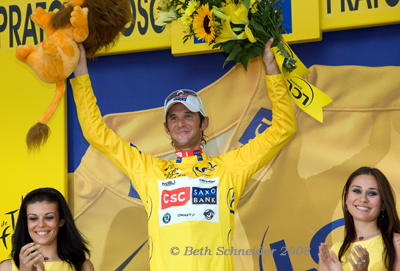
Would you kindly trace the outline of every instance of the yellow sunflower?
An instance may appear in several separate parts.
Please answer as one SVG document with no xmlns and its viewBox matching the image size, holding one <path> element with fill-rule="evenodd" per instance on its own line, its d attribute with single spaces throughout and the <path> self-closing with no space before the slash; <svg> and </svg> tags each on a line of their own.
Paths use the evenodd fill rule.
<svg viewBox="0 0 400 271">
<path fill-rule="evenodd" d="M 209 10 L 209 6 L 208 3 L 204 5 L 203 5 L 197 10 L 197 14 L 194 15 L 193 26 L 196 36 L 199 40 L 204 40 L 209 44 L 214 40 L 215 34 L 214 27 L 215 23 L 212 18 L 212 14 L 213 10 Z"/>
</svg>

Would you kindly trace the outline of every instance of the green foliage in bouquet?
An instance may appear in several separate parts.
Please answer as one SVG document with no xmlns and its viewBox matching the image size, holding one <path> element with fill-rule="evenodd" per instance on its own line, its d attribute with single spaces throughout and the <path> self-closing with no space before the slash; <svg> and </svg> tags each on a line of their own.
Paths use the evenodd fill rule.
<svg viewBox="0 0 400 271">
<path fill-rule="evenodd" d="M 183 43 L 195 35 L 199 39 L 205 41 L 214 48 L 220 48 L 229 55 L 224 64 L 230 61 L 234 61 L 242 64 L 247 70 L 248 59 L 262 55 L 266 42 L 271 38 L 275 38 L 272 47 L 277 46 L 285 59 L 283 66 L 287 72 L 292 72 L 296 67 L 295 62 L 297 61 L 291 57 L 281 43 L 281 37 L 286 31 L 282 25 L 284 19 L 282 13 L 282 8 L 281 3 L 285 0 L 273 0 L 269 1 L 261 0 L 198 0 L 160 0 L 159 13 L 155 15 L 158 17 L 155 24 L 164 26 L 180 18 L 185 32 Z"/>
</svg>

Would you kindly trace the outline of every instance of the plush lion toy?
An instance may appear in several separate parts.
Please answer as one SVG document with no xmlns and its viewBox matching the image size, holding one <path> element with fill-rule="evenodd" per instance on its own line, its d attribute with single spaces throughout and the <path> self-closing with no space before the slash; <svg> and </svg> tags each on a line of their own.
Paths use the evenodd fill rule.
<svg viewBox="0 0 400 271">
<path fill-rule="evenodd" d="M 79 51 L 77 43 L 83 43 L 88 58 L 93 58 L 95 54 L 98 50 L 106 50 L 115 45 L 125 25 L 132 22 L 133 18 L 129 0 L 67 0 L 57 13 L 50 12 L 46 12 L 40 7 L 32 13 L 31 18 L 36 25 L 43 29 L 47 36 L 47 39 L 37 45 L 36 49 L 30 45 L 21 45 L 17 47 L 16 57 L 33 69 L 39 78 L 46 83 L 56 83 L 56 88 L 55 95 L 51 103 L 39 120 L 29 131 L 26 138 L 28 150 L 37 149 L 46 142 L 49 135 L 50 130 L 47 124 L 53 115 L 61 100 L 65 91 L 65 84 L 64 80 L 74 71 L 79 59 Z"/>
</svg>

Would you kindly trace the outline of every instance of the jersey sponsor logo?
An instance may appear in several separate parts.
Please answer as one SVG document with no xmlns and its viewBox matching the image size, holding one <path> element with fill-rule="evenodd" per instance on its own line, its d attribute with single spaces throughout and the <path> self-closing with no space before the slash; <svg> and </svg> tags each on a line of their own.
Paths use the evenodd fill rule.
<svg viewBox="0 0 400 271">
<path fill-rule="evenodd" d="M 176 181 L 174 180 L 172 181 L 171 179 L 170 181 L 166 181 L 162 183 L 162 186 L 168 186 L 166 187 L 171 186 L 176 184 Z"/>
<path fill-rule="evenodd" d="M 213 210 L 209 209 L 207 209 L 203 214 L 207 220 L 211 220 L 214 216 L 214 214 L 215 214 Z"/>
<path fill-rule="evenodd" d="M 219 177 L 212 178 L 204 177 L 190 177 L 186 176 L 184 177 L 168 180 L 158 180 L 158 196 L 159 200 L 157 217 L 159 227 L 169 227 L 172 225 L 192 221 L 202 221 L 206 223 L 217 223 L 220 221 L 219 216 L 219 204 L 225 204 L 226 191 L 220 199 L 221 194 L 219 190 Z M 174 184 L 171 186 L 165 186 L 166 183 L 167 185 Z M 208 161 L 207 162 L 202 165 L 207 165 Z M 168 212 L 169 216 L 165 216 Z"/>
<path fill-rule="evenodd" d="M 215 186 L 210 188 L 206 188 L 192 187 L 192 204 L 217 204 L 217 186 Z"/>
<path fill-rule="evenodd" d="M 181 170 L 173 167 L 170 165 L 164 170 L 166 173 L 164 175 L 165 178 L 168 179 L 178 178 L 179 177 L 186 176 L 186 174 L 181 174 Z"/>
<path fill-rule="evenodd" d="M 192 170 L 194 170 L 193 171 L 197 177 L 204 176 L 211 176 L 213 175 L 215 170 L 217 166 L 218 165 L 213 165 L 211 164 L 213 163 L 209 162 L 207 167 L 202 167 L 194 166 Z"/>
<path fill-rule="evenodd" d="M 215 180 L 201 179 L 199 179 L 200 184 L 201 183 L 210 184 L 215 183 Z"/>
<path fill-rule="evenodd" d="M 189 201 L 190 197 L 190 187 L 183 187 L 178 189 L 170 190 L 164 190 L 162 191 L 161 200 L 161 210 L 162 210 L 175 206 L 182 206 L 184 205 Z"/>
<path fill-rule="evenodd" d="M 171 221 L 171 217 L 170 213 L 165 213 L 167 214 L 164 214 L 163 218 L 163 222 L 166 224 L 167 224 Z"/>
<path fill-rule="evenodd" d="M 179 214 L 176 216 L 181 217 L 194 217 L 195 215 L 195 213 L 186 213 L 184 214 Z"/>
</svg>

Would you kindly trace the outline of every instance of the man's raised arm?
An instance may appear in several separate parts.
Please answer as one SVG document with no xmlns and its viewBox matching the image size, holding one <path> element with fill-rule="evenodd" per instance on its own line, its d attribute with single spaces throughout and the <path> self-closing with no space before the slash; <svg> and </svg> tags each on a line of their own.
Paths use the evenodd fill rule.
<svg viewBox="0 0 400 271">
<path fill-rule="evenodd" d="M 97 105 L 97 100 L 94 94 L 88 72 L 85 49 L 79 43 L 80 54 L 80 58 L 77 66 L 74 72 L 75 78 L 70 80 L 76 105 L 79 122 L 84 136 L 90 145 L 102 152 L 105 156 L 130 178 L 139 194 L 142 198 L 146 194 L 147 176 L 142 169 L 143 175 L 137 174 L 136 170 L 142 168 L 145 163 L 150 169 L 156 158 L 139 151 L 135 146 L 124 140 L 112 130 L 108 128 L 104 122 L 99 108 Z"/>
</svg>

